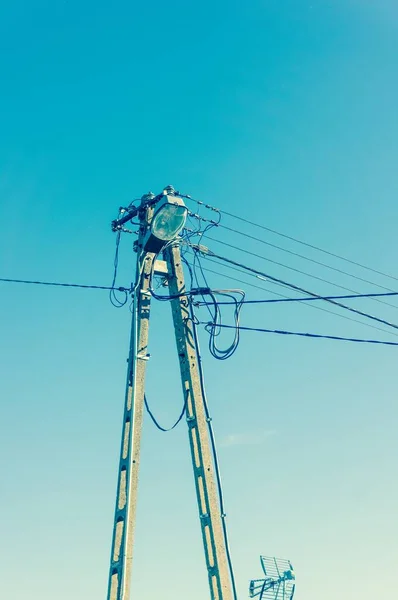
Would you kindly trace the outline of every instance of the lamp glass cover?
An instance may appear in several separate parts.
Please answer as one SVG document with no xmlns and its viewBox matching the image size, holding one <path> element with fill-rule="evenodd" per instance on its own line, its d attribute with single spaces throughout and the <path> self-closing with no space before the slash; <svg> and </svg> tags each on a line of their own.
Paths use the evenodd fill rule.
<svg viewBox="0 0 398 600">
<path fill-rule="evenodd" d="M 187 207 L 169 203 L 171 204 L 166 204 L 153 216 L 151 227 L 152 234 L 157 238 L 164 241 L 172 240 L 184 226 L 186 218 L 186 208 Z"/>
</svg>

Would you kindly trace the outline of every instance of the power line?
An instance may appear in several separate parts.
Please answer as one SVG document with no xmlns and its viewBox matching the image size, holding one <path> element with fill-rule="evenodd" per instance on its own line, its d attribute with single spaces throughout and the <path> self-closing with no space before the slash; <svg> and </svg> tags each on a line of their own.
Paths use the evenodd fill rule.
<svg viewBox="0 0 398 600">
<path fill-rule="evenodd" d="M 204 267 L 202 267 L 203 270 L 227 278 L 263 291 L 266 291 L 272 294 L 280 297 L 280 299 L 275 299 L 252 301 L 246 300 L 241 304 L 265 303 L 269 302 L 270 303 L 297 301 L 302 305 L 306 306 L 361 325 L 380 331 L 389 335 L 398 336 L 398 334 L 384 329 L 366 322 L 355 319 L 346 315 L 334 312 L 325 308 L 313 305 L 308 303 L 309 300 L 322 300 L 335 299 L 332 297 L 320 297 L 292 298 L 263 287 L 242 280 Z M 229 265 L 222 265 L 233 270 L 247 274 L 248 276 L 257 277 L 253 274 L 248 273 Z M 204 301 L 197 301 L 196 305 L 200 306 L 204 305 L 208 306 L 211 304 Z M 219 305 L 231 304 L 233 302 L 223 301 L 218 301 Z M 359 297 L 357 296 L 350 296 L 336 296 L 335 298 L 344 298 Z M 203 257 L 208 261 L 221 265 L 218 261 L 213 261 L 207 257 Z M 191 266 L 191 263 L 186 263 Z"/>
<path fill-rule="evenodd" d="M 357 290 L 352 289 L 315 275 L 306 272 L 296 268 L 274 260 L 250 251 L 236 246 L 215 238 L 208 236 L 208 239 L 214 242 L 218 243 L 222 245 L 255 257 L 277 265 L 290 270 L 336 287 L 340 289 L 354 293 L 358 293 Z M 376 298 L 374 298 L 374 301 L 381 303 L 396 309 L 398 308 L 397 306 L 390 304 Z M 389 291 L 394 291 L 387 288 L 383 288 Z"/>
<path fill-rule="evenodd" d="M 202 205 L 209 209 L 220 213 L 250 225 L 261 229 L 265 231 L 270 232 L 283 238 L 288 239 L 306 247 L 316 250 L 334 258 L 335 258 L 364 269 L 379 275 L 398 281 L 398 277 L 396 277 L 353 260 L 338 254 L 329 251 L 322 248 L 276 230 L 234 214 L 227 211 L 216 208 L 188 196 L 186 197 L 196 202 L 197 204 Z"/>
<path fill-rule="evenodd" d="M 365 283 L 372 285 L 381 289 L 389 290 L 391 289 L 368 280 L 322 262 L 282 247 L 257 237 L 227 226 L 222 224 L 218 225 L 227 230 L 253 240 L 261 243 L 289 254 L 298 257 L 307 261 L 329 269 L 339 273 L 350 277 Z"/>
<path fill-rule="evenodd" d="M 248 300 L 243 303 L 262 303 L 291 302 L 298 301 L 305 305 L 310 306 L 317 309 L 350 321 L 380 330 L 387 333 L 385 330 L 343 315 L 328 310 L 321 307 L 317 307 L 307 304 L 308 301 L 317 300 L 331 300 L 335 298 L 353 298 L 370 297 L 375 296 L 372 294 L 323 297 L 321 296 L 302 298 L 290 298 L 281 294 L 260 286 L 217 272 L 210 269 L 204 268 L 205 270 L 255 288 L 260 289 L 281 297 L 280 299 L 274 299 L 252 301 Z M 83 289 L 105 290 L 110 291 L 112 290 L 129 293 L 130 289 L 123 287 L 117 287 L 72 283 L 25 280 L 6 278 L 0 278 L 0 282 L 7 283 L 14 283 L 36 285 L 50 286 Z M 380 294 L 380 296 L 389 296 L 398 295 L 398 293 L 393 293 Z M 238 272 L 246 273 L 245 271 L 233 267 L 229 267 Z M 216 264 L 220 264 L 215 261 L 211 261 L 206 255 L 206 259 Z M 289 284 L 279 284 L 290 288 Z M 218 302 L 218 304 L 228 304 L 228 302 Z M 253 273 L 251 276 L 257 277 Z"/>
<path fill-rule="evenodd" d="M 121 287 L 117 287 L 94 285 L 89 285 L 72 283 L 54 282 L 27 280 L 14 279 L 6 278 L 0 278 L 0 282 L 11 283 L 29 284 L 36 285 L 53 286 L 66 287 L 86 289 L 91 289 L 108 290 L 106 291 L 114 290 L 124 292 L 128 292 L 131 290 L 129 288 Z"/>
<path fill-rule="evenodd" d="M 229 269 L 238 273 L 242 273 L 243 274 L 261 281 L 265 281 L 265 278 L 248 272 L 244 270 L 228 264 L 223 264 L 216 260 L 214 260 L 208 256 L 203 255 L 206 261 Z M 235 280 L 255 288 L 260 289 L 281 297 L 288 298 L 288 296 L 274 292 L 267 288 L 260 286 L 238 279 Z M 281 284 L 272 282 L 281 287 L 288 287 Z M 213 272 L 217 274 L 223 275 L 232 279 L 236 279 L 223 274 L 218 273 Z"/>
<path fill-rule="evenodd" d="M 323 253 L 330 256 L 346 262 L 382 276 L 398 281 L 397 277 L 391 275 L 358 262 L 354 261 L 336 253 L 331 252 L 320 247 L 303 241 L 297 238 L 288 235 L 260 224 L 251 221 L 239 216 L 223 210 L 221 213 L 251 225 L 272 233 L 279 236 Z"/>
<path fill-rule="evenodd" d="M 258 304 L 269 303 L 292 302 L 303 302 L 325 300 L 349 299 L 368 298 L 372 298 L 376 296 L 398 296 L 398 292 L 391 292 L 389 293 L 381 293 L 359 294 L 346 295 L 330 296 L 311 297 L 297 298 L 286 297 L 279 299 L 262 299 L 244 300 L 241 304 Z M 219 302 L 219 304 L 232 304 L 232 302 L 224 301 Z M 198 302 L 198 304 L 202 304 L 202 302 Z"/>
<path fill-rule="evenodd" d="M 289 299 L 289 297 L 278 293 L 271 290 L 267 288 L 247 282 L 241 279 L 233 277 L 224 273 L 221 273 L 208 268 L 202 267 L 202 270 L 216 275 L 221 276 L 226 278 L 240 283 L 269 293 L 280 297 L 285 299 Z M 237 269 L 233 269 L 233 267 L 230 268 L 238 272 L 244 272 Z M 215 261 L 210 261 L 216 264 L 221 264 Z M 186 263 L 193 267 L 195 266 L 191 263 Z M 227 301 L 225 304 L 229 304 Z"/>
<path fill-rule="evenodd" d="M 329 284 L 339 288 L 354 292 L 355 291 L 320 277 L 313 275 L 301 270 L 258 254 L 259 253 L 252 252 L 244 248 L 239 247 L 221 240 L 214 238 L 208 236 L 208 239 L 212 241 L 220 244 L 229 248 L 242 252 L 246 254 L 266 261 L 288 269 L 298 273 Z"/>
<path fill-rule="evenodd" d="M 316 334 L 307 332 L 296 332 L 281 330 L 276 330 L 239 326 L 240 330 L 274 334 L 304 337 L 320 339 L 324 339 L 359 343 L 363 343 L 383 345 L 394 346 L 398 346 L 398 342 L 392 342 L 380 340 L 364 339 L 352 338 L 329 335 Z M 218 327 L 230 329 L 235 329 L 236 325 L 229 325 L 219 324 Z M 213 323 L 203 322 L 202 321 L 198 324 L 208 326 L 213 326 Z"/>
<path fill-rule="evenodd" d="M 208 253 L 212 256 L 227 263 L 235 265 L 248 271 L 262 276 L 271 281 L 282 284 L 297 291 L 304 293 L 313 297 L 322 298 L 321 295 L 311 292 L 301 287 L 282 280 L 260 271 L 222 256 L 216 254 L 210 250 L 198 246 L 195 248 L 199 251 Z M 398 330 L 398 325 L 389 322 L 359 310 L 353 308 L 334 300 L 325 300 L 327 302 L 349 311 L 360 315 Z"/>
</svg>

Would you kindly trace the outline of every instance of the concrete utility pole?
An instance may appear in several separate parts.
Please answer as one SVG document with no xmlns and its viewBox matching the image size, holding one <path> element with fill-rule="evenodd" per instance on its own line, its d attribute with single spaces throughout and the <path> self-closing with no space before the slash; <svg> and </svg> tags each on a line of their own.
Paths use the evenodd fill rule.
<svg viewBox="0 0 398 600">
<path fill-rule="evenodd" d="M 178 240 L 165 252 L 168 264 L 170 296 L 176 296 L 171 302 L 177 348 L 180 366 L 183 393 L 187 400 L 187 420 L 198 507 L 211 595 L 212 600 L 232 600 L 232 591 L 225 544 L 221 521 L 226 516 L 220 514 L 220 508 L 213 462 L 209 439 L 208 426 L 204 404 L 203 389 L 198 363 L 198 354 L 189 311 L 189 300 L 185 294 L 185 282 Z"/>
<path fill-rule="evenodd" d="M 153 212 L 153 208 L 145 208 L 147 197 L 142 198 L 143 213 L 141 213 L 137 260 L 137 273 L 135 287 L 133 294 L 133 310 L 125 399 L 117 489 L 117 496 L 115 512 L 107 600 L 130 600 L 130 593 L 134 536 L 136 514 L 141 437 L 144 407 L 145 373 L 146 369 L 151 295 L 149 291 L 151 273 L 155 254 L 151 253 L 142 254 L 139 249 L 142 245 L 149 220 Z"/>
<path fill-rule="evenodd" d="M 132 323 L 118 481 L 107 600 L 131 600 L 130 589 L 137 495 L 139 459 L 144 403 L 145 377 L 147 354 L 152 275 L 160 272 L 168 280 L 183 392 L 186 402 L 186 415 L 200 521 L 209 581 L 211 600 L 232 600 L 233 596 L 222 524 L 215 472 L 209 438 L 208 426 L 197 349 L 189 311 L 189 298 L 186 294 L 178 234 L 185 222 L 186 210 L 183 200 L 177 196 L 172 187 L 167 187 L 160 196 L 143 196 L 140 208 L 132 208 L 120 219 L 113 222 L 113 231 L 121 230 L 124 224 L 134 216 L 139 215 L 141 223 L 137 248 L 138 255 L 136 285 L 133 293 L 134 309 Z M 167 264 L 155 260 L 163 248 Z M 178 218 L 182 224 L 176 226 Z"/>
</svg>

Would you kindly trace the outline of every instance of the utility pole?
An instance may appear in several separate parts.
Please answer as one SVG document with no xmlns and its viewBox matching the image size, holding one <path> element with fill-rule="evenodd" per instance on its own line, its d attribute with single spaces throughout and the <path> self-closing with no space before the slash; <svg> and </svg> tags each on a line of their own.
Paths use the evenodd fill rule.
<svg viewBox="0 0 398 600">
<path fill-rule="evenodd" d="M 133 295 L 133 312 L 130 341 L 121 446 L 119 463 L 116 506 L 115 510 L 107 600 L 130 600 L 130 591 L 137 499 L 141 438 L 144 407 L 145 373 L 146 369 L 151 295 L 149 291 L 152 268 L 155 254 L 150 252 L 143 255 L 140 251 L 147 228 L 148 221 L 154 209 L 146 207 L 149 197 L 144 195 L 141 202 L 140 223 L 138 243 L 136 279 Z"/>
<path fill-rule="evenodd" d="M 198 351 L 192 325 L 189 307 L 189 300 L 185 293 L 185 283 L 179 244 L 178 241 L 165 251 L 169 273 L 169 284 L 171 303 L 180 368 L 183 393 L 186 398 L 187 411 L 186 415 L 199 514 L 211 595 L 211 600 L 232 600 L 232 591 L 225 541 L 222 529 L 221 519 L 226 515 L 221 515 L 208 429 L 204 400 L 204 392 L 198 362 Z"/>
<path fill-rule="evenodd" d="M 130 589 L 137 497 L 139 460 L 144 403 L 145 381 L 150 313 L 152 278 L 155 273 L 162 273 L 168 281 L 184 398 L 186 399 L 186 412 L 199 515 L 209 582 L 211 600 L 232 600 L 232 585 L 228 568 L 228 559 L 222 524 L 215 472 L 209 438 L 208 426 L 198 353 L 189 310 L 189 297 L 186 293 L 178 236 L 185 222 L 186 216 L 185 203 L 169 186 L 158 196 L 148 195 L 143 197 L 139 208 L 126 209 L 126 214 L 111 224 L 114 231 L 123 230 L 123 225 L 137 215 L 140 219 L 140 228 L 137 246 L 137 273 L 133 296 L 133 311 L 119 469 L 107 600 L 131 600 Z M 156 259 L 163 249 L 167 264 Z"/>
</svg>

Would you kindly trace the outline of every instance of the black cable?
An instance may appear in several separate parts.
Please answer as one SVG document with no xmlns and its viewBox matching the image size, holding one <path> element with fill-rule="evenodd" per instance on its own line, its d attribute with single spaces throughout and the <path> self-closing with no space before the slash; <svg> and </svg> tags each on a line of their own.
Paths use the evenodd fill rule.
<svg viewBox="0 0 398 600">
<path fill-rule="evenodd" d="M 285 239 L 288 239 L 306 247 L 316 250 L 334 258 L 341 260 L 379 275 L 398 281 L 398 277 L 396 277 L 347 258 L 341 255 L 331 252 L 320 247 L 303 241 L 297 238 L 288 235 L 258 223 L 234 214 L 227 211 L 216 208 L 188 196 L 184 196 L 194 201 L 198 204 L 203 205 L 207 208 L 243 222 L 279 236 Z"/>
<path fill-rule="evenodd" d="M 249 277 L 251 277 L 261 281 L 266 281 L 266 278 L 257 274 L 250 273 L 243 269 L 237 268 L 236 266 L 227 264 L 220 263 L 218 260 L 213 260 L 213 257 L 207 256 L 209 255 L 202 254 L 202 256 L 206 261 L 222 267 L 227 268 L 238 273 L 241 273 Z M 240 280 L 236 280 L 250 286 L 259 289 L 268 291 L 275 295 L 279 295 L 283 297 L 288 297 L 274 292 L 273 292 L 267 288 L 262 287 L 246 282 Z M 274 285 L 289 289 L 286 285 L 276 282 L 271 282 L 275 284 Z M 228 277 L 227 275 L 224 276 Z"/>
<path fill-rule="evenodd" d="M 242 290 L 231 290 L 225 291 L 215 290 L 211 290 L 209 286 L 205 275 L 201 266 L 199 252 L 195 252 L 193 269 L 184 256 L 183 261 L 187 266 L 190 273 L 192 283 L 194 276 L 203 300 L 209 312 L 210 318 L 215 325 L 211 327 L 209 339 L 209 350 L 213 357 L 219 360 L 225 360 L 231 357 L 236 350 L 239 344 L 239 321 L 240 311 L 242 307 L 242 300 L 244 300 L 245 294 Z M 219 295 L 230 298 L 235 305 L 234 316 L 236 326 L 234 339 L 230 345 L 224 349 L 219 348 L 215 339 L 220 335 L 221 331 L 216 325 L 222 322 L 222 317 L 217 296 Z M 196 271 L 196 262 L 197 262 L 206 286 L 206 288 L 201 288 Z M 212 303 L 206 303 L 205 295 L 211 297 Z M 239 302 L 233 294 L 228 292 L 232 292 L 241 296 Z"/>
<path fill-rule="evenodd" d="M 113 278 L 111 288 L 109 294 L 109 298 L 112 305 L 117 308 L 121 308 L 127 303 L 128 299 L 128 294 L 125 290 L 124 297 L 121 301 L 117 296 L 115 290 L 115 285 L 117 276 L 119 256 L 119 252 L 121 237 L 121 230 L 118 230 L 116 236 L 116 244 L 114 260 L 114 267 Z"/>
<path fill-rule="evenodd" d="M 185 296 L 189 297 L 195 295 L 203 295 L 203 289 L 192 289 L 192 285 L 190 290 L 185 290 L 177 294 L 161 295 L 158 294 L 154 291 L 152 283 L 153 283 L 154 277 L 155 264 L 160 254 L 165 252 L 170 246 L 176 242 L 176 240 L 171 240 L 160 250 L 154 258 L 152 262 L 152 266 L 150 276 L 150 285 L 149 290 L 152 296 L 157 300 L 166 302 L 171 300 L 180 298 Z M 180 259 L 184 260 L 183 254 Z"/>
<path fill-rule="evenodd" d="M 347 299 L 356 299 L 380 297 L 391 296 L 398 296 L 398 292 L 392 292 L 390 293 L 379 293 L 359 294 L 345 295 L 329 296 L 315 297 L 293 298 L 286 297 L 279 299 L 263 299 L 245 300 L 241 303 L 245 304 L 270 303 L 292 302 L 315 301 L 324 300 Z M 233 302 L 219 302 L 219 304 L 225 305 L 229 304 L 233 304 Z M 198 302 L 198 306 L 202 304 L 201 302 Z"/>
<path fill-rule="evenodd" d="M 112 290 L 127 292 L 131 291 L 127 288 L 123 287 L 117 287 L 94 285 L 88 285 L 71 283 L 57 282 L 51 282 L 31 280 L 25 280 L 6 278 L 0 278 L 0 282 L 11 283 L 15 283 L 28 284 L 50 286 L 66 287 L 86 289 Z"/>
<path fill-rule="evenodd" d="M 197 274 L 197 270 L 196 266 L 198 265 L 204 282 L 206 287 L 209 288 L 208 282 L 203 270 L 200 259 L 200 256 L 198 252 L 194 252 L 193 267 L 193 272 L 196 282 L 198 289 L 200 286 Z M 212 221 L 207 225 L 203 231 L 201 229 L 201 224 L 202 220 L 200 219 L 198 228 L 197 235 L 200 236 L 201 243 L 211 229 L 219 225 L 222 216 L 218 213 L 218 222 Z M 211 310 L 212 309 L 208 308 L 210 316 L 212 316 Z M 196 217 L 200 217 L 200 215 L 193 215 Z M 213 301 L 213 306 L 216 306 Z M 206 299 L 202 296 L 204 301 Z"/>
<path fill-rule="evenodd" d="M 209 339 L 209 350 L 213 357 L 219 360 L 226 360 L 234 354 L 239 344 L 240 339 L 239 326 L 240 313 L 242 306 L 242 301 L 244 298 L 244 292 L 242 291 L 234 290 L 235 293 L 240 293 L 242 299 L 238 300 L 230 293 L 225 293 L 217 292 L 217 295 L 223 296 L 231 298 L 235 307 L 234 311 L 235 327 L 235 335 L 233 341 L 227 348 L 223 349 L 219 348 L 216 342 L 216 338 L 220 335 L 221 330 L 220 329 L 222 323 L 221 316 L 221 312 L 219 308 L 219 302 L 215 294 L 215 293 L 210 292 L 215 312 L 215 317 L 213 318 L 212 325 L 208 327 Z"/>
<path fill-rule="evenodd" d="M 217 254 L 207 249 L 206 250 L 206 255 L 207 253 L 211 256 L 230 264 L 234 265 L 238 267 L 266 278 L 267 279 L 284 285 L 299 292 L 318 298 L 322 298 L 321 295 L 311 292 L 301 287 L 282 280 L 260 271 Z M 334 300 L 324 300 L 327 302 L 349 311 L 355 313 L 393 328 L 398 330 L 398 325 L 389 322 L 359 310 L 353 308 Z"/>
<path fill-rule="evenodd" d="M 282 294 L 279 294 L 267 288 L 247 282 L 241 279 L 233 277 L 224 273 L 220 273 L 220 272 L 209 269 L 202 266 L 201 270 L 210 273 L 226 278 L 244 285 L 252 287 L 281 297 L 282 298 L 290 298 Z M 192 268 L 192 263 L 189 263 Z M 236 269 L 237 272 L 241 272 L 239 271 Z M 215 264 L 220 264 L 219 262 Z"/>
<path fill-rule="evenodd" d="M 298 257 L 307 261 L 329 269 L 334 271 L 345 275 L 355 279 L 375 286 L 381 289 L 390 290 L 390 288 L 383 286 L 340 269 L 298 253 L 287 249 L 257 237 L 227 226 L 222 224 L 220 227 L 232 232 L 261 243 L 289 254 Z"/>
<path fill-rule="evenodd" d="M 217 221 L 207 219 L 203 218 L 200 214 L 195 214 L 188 211 L 187 215 L 190 222 L 196 221 L 197 225 L 195 229 L 188 232 L 182 235 L 183 239 L 187 242 L 193 237 L 198 236 L 203 240 L 206 236 L 208 231 L 215 227 L 217 227 L 221 219 L 221 215 L 218 211 L 217 216 Z M 208 223 L 202 232 L 202 223 Z"/>
<path fill-rule="evenodd" d="M 244 285 L 248 285 L 259 290 L 265 291 L 276 296 L 280 296 L 280 299 L 260 300 L 256 302 L 262 303 L 262 302 L 266 303 L 279 302 L 300 302 L 304 306 L 308 306 L 315 309 L 329 314 L 339 318 L 340 319 L 344 319 L 353 323 L 357 323 L 365 327 L 369 327 L 378 331 L 382 331 L 384 333 L 398 337 L 398 334 L 391 331 L 388 331 L 370 323 L 366 323 L 353 318 L 346 315 L 342 315 L 326 308 L 319 306 L 315 306 L 312 304 L 308 304 L 307 300 L 319 300 L 322 298 L 313 298 L 311 296 L 307 298 L 292 298 L 283 294 L 278 294 L 278 292 L 274 292 L 271 290 L 237 278 L 238 277 L 232 277 L 223 273 L 202 267 L 203 270 L 212 273 L 221 277 L 225 277 L 233 281 L 237 281 Z M 196 300 L 195 304 L 196 306 L 209 305 L 206 301 L 201 302 Z M 241 304 L 254 304 L 256 301 L 254 300 L 244 300 Z M 223 305 L 228 304 L 232 304 L 232 302 L 218 302 L 218 304 Z M 349 298 L 352 296 L 336 296 L 336 298 Z M 237 269 L 238 273 L 244 272 Z M 248 272 L 247 275 L 251 275 Z M 358 296 L 354 296 L 355 298 Z M 321 299 L 324 300 L 325 298 Z"/>
<path fill-rule="evenodd" d="M 318 246 L 308 243 L 296 238 L 259 224 L 225 211 L 219 211 L 226 215 L 267 231 L 305 246 L 346 262 L 382 276 L 398 281 L 398 277 L 396 277 L 347 258 L 343 256 L 326 250 Z"/>
<path fill-rule="evenodd" d="M 209 411 L 206 392 L 204 383 L 204 379 L 202 361 L 196 325 L 196 318 L 192 304 L 190 302 L 190 308 L 192 328 L 195 344 L 197 349 L 198 367 L 200 383 L 203 401 L 207 422 L 212 451 L 218 491 L 222 526 L 228 565 L 232 587 L 234 600 L 237 600 L 237 592 L 234 571 L 229 546 L 227 525 L 226 522 L 226 517 L 220 471 L 216 445 L 212 422 Z"/>
<path fill-rule="evenodd" d="M 191 297 L 197 295 L 201 295 L 204 301 L 204 294 L 209 294 L 209 289 L 200 286 L 199 283 L 197 289 L 192 288 L 193 274 L 191 280 L 191 286 L 189 290 L 186 289 L 178 294 L 160 295 L 155 292 L 152 284 L 154 277 L 155 264 L 157 259 L 160 254 L 165 252 L 169 247 L 176 243 L 176 239 L 173 239 L 164 246 L 158 253 L 154 258 L 152 262 L 152 266 L 150 276 L 150 285 L 149 290 L 151 294 L 156 300 L 163 301 L 168 301 L 179 298 L 184 297 Z M 190 247 L 193 245 L 188 242 L 184 239 L 184 243 L 186 247 Z M 181 259 L 186 263 L 183 253 L 181 253 Z M 195 270 L 194 270 L 196 281 L 198 282 L 196 275 Z M 209 227 L 211 228 L 214 225 L 209 225 L 205 230 Z"/>
<path fill-rule="evenodd" d="M 196 285 L 199 289 L 200 285 L 199 280 L 197 273 L 197 264 L 198 264 L 203 280 L 205 284 L 206 288 L 209 288 L 208 282 L 201 265 L 199 253 L 194 251 L 193 256 L 193 265 L 189 266 L 186 260 L 184 262 L 188 267 L 190 272 L 191 278 L 191 290 L 192 288 L 193 278 L 195 278 Z M 213 315 L 209 306 L 207 306 L 207 309 L 212 319 Z M 203 301 L 206 301 L 203 293 L 202 295 Z"/>
<path fill-rule="evenodd" d="M 290 266 L 280 262 L 239 247 L 217 239 L 209 237 L 210 240 L 246 254 L 277 265 L 290 270 L 328 284 L 343 290 L 348 291 L 354 293 L 358 293 L 357 290 L 335 283 L 331 281 Z M 393 308 L 397 309 L 398 307 L 378 299 L 374 297 L 374 301 L 384 304 Z M 390 291 L 394 291 L 388 288 L 381 288 Z M 383 287 L 381 286 L 377 286 L 375 283 L 375 287 Z"/>
<path fill-rule="evenodd" d="M 274 334 L 295 336 L 342 341 L 361 343 L 377 344 L 381 345 L 398 346 L 398 342 L 394 342 L 379 340 L 363 339 L 344 337 L 329 335 L 316 334 L 307 332 L 296 332 L 281 330 L 274 330 L 262 328 L 256 328 L 240 326 L 240 330 Z M 219 327 L 230 329 L 234 329 L 235 325 L 225 325 L 219 325 Z M 206 322 L 200 322 L 197 324 L 208 326 L 213 324 Z"/>
<path fill-rule="evenodd" d="M 316 306 L 307 302 L 306 300 L 313 300 L 326 299 L 324 298 L 315 298 L 311 297 L 303 298 L 292 298 L 282 294 L 273 291 L 268 288 L 262 287 L 222 273 L 203 267 L 202 268 L 203 270 L 238 282 L 245 285 L 267 292 L 280 297 L 282 300 L 274 300 L 270 299 L 269 302 L 299 301 L 303 305 L 338 317 L 364 326 L 370 328 L 398 337 L 398 334 L 381 328 L 366 322 L 355 319 L 346 315 L 334 312 L 322 307 Z M 254 274 L 248 273 L 229 265 L 222 265 L 219 262 L 210 260 L 209 258 L 204 257 L 209 261 L 247 275 L 252 277 L 256 277 Z M 195 305 L 201 306 L 202 304 L 207 306 L 206 302 L 195 301 Z M 242 304 L 254 303 L 251 301 L 245 301 Z M 219 302 L 220 305 L 230 304 L 226 302 Z M 345 298 L 346 296 L 341 296 L 341 298 Z M 347 296 L 349 298 L 352 296 Z"/>
<path fill-rule="evenodd" d="M 186 411 L 187 403 L 187 397 L 185 398 L 183 407 L 181 412 L 177 420 L 176 421 L 171 427 L 167 428 L 162 427 L 157 420 L 152 412 L 150 408 L 147 400 L 146 395 L 144 395 L 144 399 L 145 407 L 151 419 L 155 425 L 160 431 L 164 432 L 168 432 L 172 430 L 179 424 L 183 417 Z"/>
<path fill-rule="evenodd" d="M 237 600 L 237 593 L 234 572 L 229 548 L 227 527 L 225 519 L 226 517 L 220 471 L 216 446 L 213 428 L 208 406 L 205 388 L 202 361 L 199 342 L 196 325 L 196 319 L 192 302 L 191 301 L 189 306 L 190 312 L 190 317 L 192 325 L 193 336 L 197 351 L 198 367 L 199 377 L 203 401 L 211 445 L 217 484 L 220 507 L 222 526 L 227 558 L 234 598 L 234 600 Z M 186 264 L 190 276 L 191 284 L 192 285 L 194 275 L 193 270 L 189 262 L 183 257 L 182 261 Z"/>
<path fill-rule="evenodd" d="M 186 266 L 187 266 L 190 277 L 190 288 L 192 288 L 193 284 L 193 273 L 192 266 L 187 260 L 184 255 L 183 257 L 182 255 L 182 260 Z"/>
</svg>

